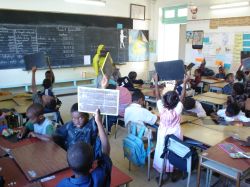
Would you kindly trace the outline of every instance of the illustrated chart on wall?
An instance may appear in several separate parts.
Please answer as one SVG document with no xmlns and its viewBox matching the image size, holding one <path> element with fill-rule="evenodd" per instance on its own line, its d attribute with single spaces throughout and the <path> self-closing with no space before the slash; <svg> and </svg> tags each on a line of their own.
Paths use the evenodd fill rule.
<svg viewBox="0 0 250 187">
<path fill-rule="evenodd" d="M 133 30 L 129 30 L 129 61 L 145 61 L 149 59 L 149 48 L 148 31 Z"/>
<path fill-rule="evenodd" d="M 241 51 L 250 51 L 250 36 L 249 27 L 240 28 L 240 26 L 235 26 L 231 25 L 227 27 L 220 28 L 220 27 L 213 28 L 209 28 L 211 20 L 205 21 L 196 21 L 188 23 L 186 35 L 186 61 L 190 63 L 191 62 L 196 63 L 194 64 L 199 65 L 200 61 L 205 58 L 207 63 L 207 67 L 215 67 L 224 66 L 228 72 L 235 72 L 239 67 L 242 60 L 241 57 Z M 203 50 L 194 50 L 191 45 L 193 38 L 193 32 L 196 28 L 201 29 L 199 28 L 204 28 Z"/>
<path fill-rule="evenodd" d="M 106 115 L 112 115 L 116 116 L 118 115 L 119 105 L 119 90 L 101 89 L 85 87 L 78 87 L 78 109 L 80 112 L 95 113 L 97 109 L 100 109 L 101 114 Z"/>
</svg>

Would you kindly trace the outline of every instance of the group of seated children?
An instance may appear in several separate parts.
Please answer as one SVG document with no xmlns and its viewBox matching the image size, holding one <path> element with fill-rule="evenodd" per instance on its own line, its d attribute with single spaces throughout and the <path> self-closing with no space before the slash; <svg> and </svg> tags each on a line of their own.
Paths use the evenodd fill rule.
<svg viewBox="0 0 250 187">
<path fill-rule="evenodd" d="M 69 178 L 64 179 L 56 186 L 62 187 L 78 185 L 83 186 L 109 186 L 110 184 L 112 163 L 109 157 L 110 151 L 110 145 L 102 124 L 99 109 L 96 112 L 95 116 L 90 119 L 87 113 L 78 112 L 78 105 L 76 102 L 71 109 L 71 113 L 72 121 L 71 121 L 56 129 L 56 131 L 52 121 L 43 116 L 44 112 L 44 107 L 40 104 L 34 102 L 27 110 L 26 114 L 29 120 L 19 133 L 17 138 L 22 138 L 26 136 L 31 137 L 35 137 L 44 141 L 53 140 L 67 150 L 67 157 L 68 163 L 74 173 L 74 176 Z M 92 167 L 95 160 L 98 161 L 95 168 Z"/>
<path fill-rule="evenodd" d="M 51 86 L 45 88 L 45 92 L 38 96 L 35 81 L 35 76 L 36 68 L 32 68 L 32 87 L 34 102 L 27 110 L 27 116 L 29 121 L 23 129 L 17 136 L 22 139 L 27 133 L 29 137 L 36 137 L 42 140 L 48 141 L 53 139 L 57 143 L 67 150 L 67 156 L 69 165 L 74 172 L 74 176 L 69 178 L 64 179 L 57 185 L 60 187 L 73 185 L 102 186 L 109 185 L 112 163 L 109 157 L 110 147 L 108 139 L 102 124 L 99 109 L 91 119 L 89 119 L 89 114 L 78 111 L 78 103 L 74 104 L 71 108 L 71 121 L 56 129 L 54 127 L 52 122 L 43 116 L 45 109 L 50 107 L 53 96 L 45 93 Z M 180 139 L 183 139 L 180 123 L 181 123 L 181 114 L 185 111 L 186 114 L 199 117 L 206 117 L 206 112 L 201 104 L 190 97 L 186 97 L 186 87 L 190 80 L 185 74 L 182 88 L 180 96 L 176 90 L 167 91 L 161 98 L 158 83 L 158 75 L 154 75 L 155 85 L 155 93 L 157 101 L 157 107 L 160 117 L 154 114 L 145 107 L 145 95 L 138 89 L 134 89 L 133 83 L 140 84 L 144 83 L 140 81 L 135 82 L 136 76 L 135 72 L 130 72 L 129 76 L 124 79 L 118 79 L 118 87 L 110 84 L 107 76 L 103 76 L 101 83 L 102 88 L 107 89 L 115 89 L 120 90 L 120 101 L 119 115 L 124 116 L 125 126 L 130 122 L 134 122 L 142 124 L 148 124 L 157 129 L 157 139 L 154 157 L 153 167 L 160 172 L 162 171 L 163 161 L 161 157 L 165 144 L 165 139 L 166 135 L 173 134 Z M 232 82 L 232 92 L 228 99 L 228 104 L 226 108 L 218 111 L 217 115 L 222 117 L 227 121 L 237 121 L 250 122 L 249 113 L 250 105 L 250 101 L 245 94 L 244 84 L 240 83 L 233 84 L 233 74 L 228 74 L 225 79 Z M 113 118 L 109 115 L 108 120 L 108 130 L 111 131 L 111 125 L 116 122 L 117 118 Z M 175 171 L 173 167 L 168 161 L 165 166 L 165 171 L 171 173 Z M 201 69 L 196 70 L 197 79 L 191 84 L 196 85 L 201 75 Z M 94 160 L 98 160 L 97 168 L 93 169 L 92 166 Z M 222 74 L 217 76 L 221 78 Z M 132 90 L 132 97 L 130 90 Z M 92 171 L 90 175 L 90 168 Z"/>
</svg>

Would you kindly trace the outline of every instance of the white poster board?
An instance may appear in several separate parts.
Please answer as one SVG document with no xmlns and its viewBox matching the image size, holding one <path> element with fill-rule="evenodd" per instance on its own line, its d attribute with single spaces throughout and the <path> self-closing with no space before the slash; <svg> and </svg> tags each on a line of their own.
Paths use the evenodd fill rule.
<svg viewBox="0 0 250 187">
<path fill-rule="evenodd" d="M 85 87 L 78 87 L 78 109 L 80 112 L 95 113 L 96 113 L 96 109 L 100 109 L 101 114 L 106 115 L 118 116 L 119 106 L 119 90 L 102 89 Z"/>
</svg>

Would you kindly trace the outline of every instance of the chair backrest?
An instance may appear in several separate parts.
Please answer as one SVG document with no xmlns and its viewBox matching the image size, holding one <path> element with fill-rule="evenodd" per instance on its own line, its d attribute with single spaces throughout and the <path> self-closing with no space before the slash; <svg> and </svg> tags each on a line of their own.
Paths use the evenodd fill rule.
<svg viewBox="0 0 250 187">
<path fill-rule="evenodd" d="M 49 119 L 50 120 L 55 123 L 59 123 L 58 115 L 57 112 L 51 112 L 49 113 L 45 113 L 44 116 L 45 117 Z"/>
<path fill-rule="evenodd" d="M 179 156 L 183 158 L 191 151 L 189 147 L 188 147 L 182 143 L 181 143 L 172 137 L 169 137 L 168 142 L 168 149 Z"/>
</svg>

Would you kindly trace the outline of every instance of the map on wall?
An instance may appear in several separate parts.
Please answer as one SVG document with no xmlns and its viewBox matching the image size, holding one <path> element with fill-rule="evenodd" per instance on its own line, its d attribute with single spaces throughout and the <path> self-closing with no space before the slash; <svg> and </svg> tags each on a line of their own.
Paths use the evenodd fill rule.
<svg viewBox="0 0 250 187">
<path fill-rule="evenodd" d="M 145 61 L 149 59 L 149 44 L 148 35 L 148 31 L 134 30 L 129 30 L 129 61 Z"/>
</svg>

